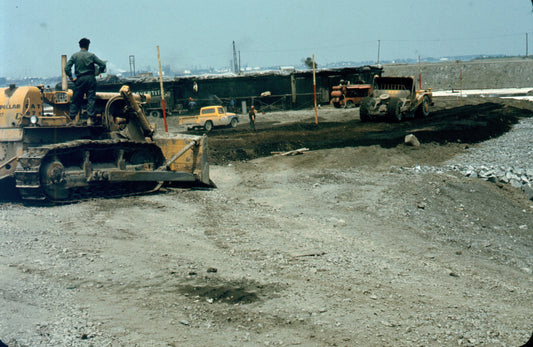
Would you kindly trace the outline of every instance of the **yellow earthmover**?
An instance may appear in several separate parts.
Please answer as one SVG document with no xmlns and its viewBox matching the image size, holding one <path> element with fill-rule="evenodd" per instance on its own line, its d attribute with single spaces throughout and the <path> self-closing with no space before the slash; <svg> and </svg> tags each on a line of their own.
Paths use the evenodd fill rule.
<svg viewBox="0 0 533 347">
<path fill-rule="evenodd" d="M 141 194 L 156 191 L 164 184 L 179 184 L 209 187 L 213 185 L 209 178 L 209 168 L 207 160 L 207 137 L 164 133 L 156 134 L 154 127 L 150 124 L 143 110 L 143 104 L 150 100 L 148 95 L 133 95 L 128 86 L 123 86 L 118 93 L 97 93 L 96 107 L 100 122 L 93 124 L 82 114 L 73 119 L 69 117 L 68 111 L 72 94 L 72 90 L 46 90 L 41 86 L 27 86 L 19 87 L 12 85 L 6 88 L 0 88 L 0 183 L 13 187 L 25 201 L 71 202 L 90 198 Z M 7 190 L 0 188 L 0 196 Z"/>
<path fill-rule="evenodd" d="M 433 95 L 431 89 L 417 89 L 414 77 L 410 76 L 404 77 L 382 76 L 375 76 L 373 83 L 373 91 L 370 95 L 362 99 L 360 109 L 360 120 L 364 122 L 381 119 L 389 119 L 397 122 L 401 121 L 405 118 L 413 118 L 417 117 L 422 118 L 428 117 L 430 113 L 430 106 L 433 106 Z"/>
</svg>

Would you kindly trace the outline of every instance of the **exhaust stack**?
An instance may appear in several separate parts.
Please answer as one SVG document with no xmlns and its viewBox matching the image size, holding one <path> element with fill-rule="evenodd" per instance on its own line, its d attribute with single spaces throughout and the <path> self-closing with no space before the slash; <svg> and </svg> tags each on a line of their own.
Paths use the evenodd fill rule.
<svg viewBox="0 0 533 347">
<path fill-rule="evenodd" d="M 65 72 L 65 67 L 67 63 L 67 57 L 66 55 L 62 55 L 61 58 L 61 63 L 62 81 L 62 89 L 63 91 L 67 91 L 68 89 L 68 81 L 67 76 Z"/>
</svg>

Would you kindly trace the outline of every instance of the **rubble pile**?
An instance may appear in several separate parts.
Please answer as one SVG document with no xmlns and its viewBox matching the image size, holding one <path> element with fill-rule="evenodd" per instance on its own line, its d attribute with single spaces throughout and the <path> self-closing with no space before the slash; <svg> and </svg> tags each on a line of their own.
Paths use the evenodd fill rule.
<svg viewBox="0 0 533 347">
<path fill-rule="evenodd" d="M 527 117 L 515 125 L 511 131 L 497 138 L 491 139 L 468 149 L 466 153 L 460 155 L 450 160 L 440 167 L 418 166 L 410 168 L 403 168 L 404 170 L 418 172 L 430 172 L 457 171 L 468 177 L 479 178 L 489 181 L 510 184 L 515 187 L 521 189 L 527 194 L 529 199 L 533 200 L 533 119 Z"/>
<path fill-rule="evenodd" d="M 402 168 L 403 170 L 421 173 L 434 172 L 457 171 L 467 177 L 480 178 L 492 182 L 497 182 L 506 184 L 510 184 L 514 187 L 520 189 L 526 193 L 529 199 L 533 200 L 533 169 L 518 168 L 501 166 L 497 167 L 492 166 L 488 167 L 483 165 L 478 166 L 468 165 L 447 165 L 442 167 L 419 166 L 415 166 L 411 168 Z"/>
<path fill-rule="evenodd" d="M 477 177 L 493 182 L 508 183 L 517 188 L 522 188 L 523 186 L 527 186 L 531 187 L 533 178 L 533 169 L 518 168 L 501 166 L 497 167 L 492 166 L 488 167 L 482 165 L 477 167 L 470 165 L 466 166 L 459 166 L 453 165 L 449 169 L 458 171 L 468 177 L 478 178 Z"/>
</svg>

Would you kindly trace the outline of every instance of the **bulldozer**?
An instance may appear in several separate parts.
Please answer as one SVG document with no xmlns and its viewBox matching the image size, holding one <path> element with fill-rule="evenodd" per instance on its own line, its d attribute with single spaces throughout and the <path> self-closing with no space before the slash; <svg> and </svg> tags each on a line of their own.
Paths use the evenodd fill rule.
<svg viewBox="0 0 533 347">
<path fill-rule="evenodd" d="M 207 187 L 215 186 L 209 177 L 209 166 L 207 160 L 207 137 L 182 134 L 158 133 L 144 113 L 143 105 L 151 100 L 149 95 L 133 94 L 126 84 L 116 93 L 97 93 L 95 106 L 99 122 L 93 125 L 83 112 L 72 119 L 69 115 L 69 106 L 72 96 L 72 90 L 65 88 L 58 90 L 47 89 L 42 86 L 11 86 L 0 89 L 0 183 L 5 188 L 0 188 L 0 197 L 10 189 L 26 202 L 68 203 L 98 197 L 116 197 L 154 192 L 166 185 L 181 185 Z"/>
</svg>

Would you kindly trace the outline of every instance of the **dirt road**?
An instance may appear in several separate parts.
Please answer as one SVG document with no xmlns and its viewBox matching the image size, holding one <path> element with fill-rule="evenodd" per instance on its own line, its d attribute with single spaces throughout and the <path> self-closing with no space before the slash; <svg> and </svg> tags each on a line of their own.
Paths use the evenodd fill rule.
<svg viewBox="0 0 533 347">
<path fill-rule="evenodd" d="M 478 142 L 507 131 L 521 117 L 531 117 L 533 107 L 525 102 L 467 99 L 462 106 L 457 99 L 441 99 L 429 119 L 399 123 L 359 123 L 356 110 L 321 109 L 319 126 L 314 125 L 313 110 L 260 115 L 255 134 L 244 123 L 235 129 L 217 130 L 209 135 L 212 179 L 218 188 L 210 190 L 167 189 L 153 195 L 115 199 L 97 199 L 64 206 L 38 207 L 8 201 L 0 205 L 0 339 L 10 346 L 60 345 L 77 346 L 221 346 L 293 345 L 314 346 L 410 346 L 417 345 L 518 346 L 525 343 L 532 333 L 533 289 L 533 203 L 518 189 L 446 171 L 419 173 L 400 169 L 417 165 L 439 165 Z M 414 133 L 423 143 L 419 148 L 401 145 L 405 133 Z M 305 148 L 311 149 L 299 156 L 270 156 L 271 152 Z"/>
</svg>

